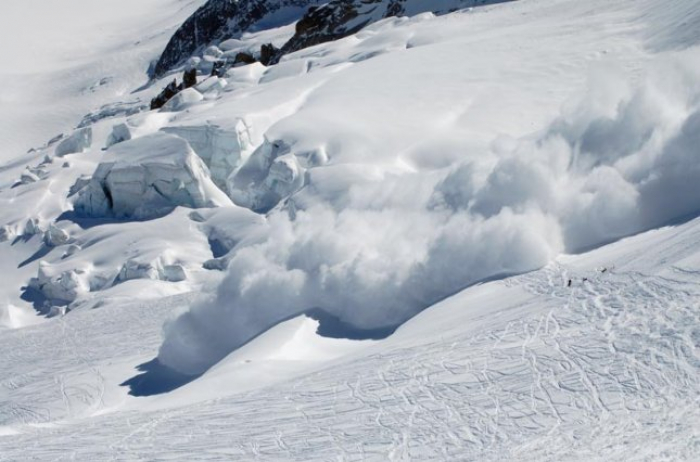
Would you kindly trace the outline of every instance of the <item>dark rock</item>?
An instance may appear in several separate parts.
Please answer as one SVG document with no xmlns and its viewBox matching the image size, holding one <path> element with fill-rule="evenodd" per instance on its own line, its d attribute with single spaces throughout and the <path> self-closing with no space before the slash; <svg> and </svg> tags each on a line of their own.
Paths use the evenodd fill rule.
<svg viewBox="0 0 700 462">
<path fill-rule="evenodd" d="M 184 88 L 188 88 L 193 87 L 198 84 L 197 83 L 197 71 L 195 68 L 191 68 L 193 69 L 186 70 L 183 75 L 183 84 Z"/>
<path fill-rule="evenodd" d="M 159 59 L 152 68 L 152 77 L 160 77 L 211 43 L 236 36 L 253 28 L 258 23 L 281 9 L 299 8 L 299 17 L 304 13 L 303 9 L 309 5 L 318 3 L 322 0 L 209 0 L 192 15 L 173 35 Z"/>
<path fill-rule="evenodd" d="M 178 87 L 176 79 L 175 79 L 167 85 L 162 91 L 161 93 L 151 100 L 150 106 L 150 110 L 159 109 L 162 107 L 174 96 L 182 89 L 180 85 Z"/>
<path fill-rule="evenodd" d="M 229 67 L 226 61 L 215 61 L 213 64 L 212 70 L 210 74 L 211 76 L 222 77 L 224 76 Z"/>
<path fill-rule="evenodd" d="M 405 15 L 409 6 L 412 14 L 430 11 L 437 14 L 444 14 L 458 9 L 488 4 L 499 3 L 514 0 L 455 0 L 452 8 L 431 9 L 426 2 L 421 3 L 417 0 L 332 0 L 325 5 L 308 9 L 307 13 L 297 22 L 295 34 L 275 55 L 270 61 L 271 64 L 277 63 L 282 56 L 309 47 L 319 44 L 340 39 L 353 34 L 372 23 L 388 17 Z"/>
<path fill-rule="evenodd" d="M 272 44 L 263 44 L 260 51 L 260 62 L 266 66 L 270 65 L 277 55 L 279 53 L 279 49 Z"/>
<path fill-rule="evenodd" d="M 256 58 L 251 54 L 246 52 L 239 52 L 235 57 L 233 62 L 233 66 L 241 65 L 250 64 L 257 62 Z"/>
<path fill-rule="evenodd" d="M 159 60 L 152 69 L 153 75 L 158 78 L 211 43 L 238 36 L 244 32 L 255 29 L 256 25 L 281 9 L 301 8 L 294 35 L 280 50 L 266 44 L 261 51 L 260 62 L 266 65 L 276 64 L 282 56 L 308 47 L 342 38 L 354 34 L 369 24 L 387 17 L 431 11 L 438 14 L 450 12 L 459 9 L 514 0 L 457 0 L 441 9 L 430 8 L 429 3 L 423 0 L 216 0 L 210 0 L 184 23 L 171 39 Z M 308 7 L 305 13 L 300 12 L 303 7 Z"/>
</svg>

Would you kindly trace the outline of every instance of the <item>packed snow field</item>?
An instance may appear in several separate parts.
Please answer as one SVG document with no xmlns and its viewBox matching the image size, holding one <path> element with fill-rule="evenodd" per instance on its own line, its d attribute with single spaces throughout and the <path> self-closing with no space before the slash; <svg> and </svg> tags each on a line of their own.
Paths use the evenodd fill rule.
<svg viewBox="0 0 700 462">
<path fill-rule="evenodd" d="M 294 25 L 275 23 L 211 47 L 184 65 L 200 71 L 199 81 L 152 111 L 147 103 L 183 69 L 146 85 L 146 70 L 178 24 L 204 2 L 161 0 L 140 3 L 141 19 L 123 12 L 110 19 L 115 35 L 97 33 L 112 12 L 98 12 L 85 37 L 95 43 L 89 51 L 74 50 L 74 61 L 48 59 L 65 45 L 56 42 L 41 65 L 18 63 L 22 91 L 66 108 L 65 116 L 22 113 L 12 150 L 31 138 L 36 146 L 22 157 L 3 153 L 0 171 L 0 460 L 446 460 L 694 460 L 700 452 L 700 201 L 700 11 L 695 0 L 527 0 L 381 20 L 346 38 L 297 51 L 266 67 L 257 61 L 207 78 L 217 57 L 286 42 L 295 32 Z M 15 105 L 2 105 L 0 116 L 6 129 Z M 48 141 L 47 126 L 65 133 Z M 70 0 L 75 12 L 87 7 L 79 0 Z M 86 77 L 101 84 L 85 92 Z"/>
</svg>

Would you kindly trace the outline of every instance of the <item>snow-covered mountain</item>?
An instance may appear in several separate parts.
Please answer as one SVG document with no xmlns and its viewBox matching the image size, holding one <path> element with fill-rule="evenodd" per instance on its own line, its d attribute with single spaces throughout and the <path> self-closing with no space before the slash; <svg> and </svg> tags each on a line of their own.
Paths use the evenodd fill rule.
<svg viewBox="0 0 700 462">
<path fill-rule="evenodd" d="M 184 22 L 171 38 L 162 54 L 157 61 L 153 69 L 153 74 L 160 77 L 198 52 L 202 51 L 206 46 L 232 38 L 238 38 L 241 34 L 261 29 L 266 29 L 291 23 L 303 15 L 307 7 L 318 4 L 317 0 L 209 0 Z"/>
<path fill-rule="evenodd" d="M 84 0 L 68 0 L 42 28 L 43 40 L 27 41 L 40 64 L 3 44 L 3 52 L 17 67 L 0 75 L 0 119 L 13 151 L 31 138 L 34 146 L 27 154 L 3 152 L 0 184 L 0 460 L 254 460 L 693 460 L 700 449 L 700 339 L 698 215 L 700 208 L 700 11 L 695 0 L 659 0 L 379 1 L 215 1 L 151 0 L 103 10 Z M 3 39 L 19 32 L 31 17 L 32 3 L 10 0 Z M 82 15 L 86 24 L 77 32 L 58 19 Z"/>
<path fill-rule="evenodd" d="M 461 9 L 514 0 L 336 0 L 326 3 L 315 0 L 209 0 L 190 17 L 175 33 L 152 69 L 153 76 L 161 77 L 195 55 L 200 54 L 210 45 L 215 47 L 225 41 L 238 39 L 245 34 L 295 23 L 295 34 L 277 48 L 271 43 L 263 43 L 259 50 L 244 50 L 246 54 L 261 60 L 265 65 L 276 64 L 282 56 L 315 45 L 346 37 L 379 20 L 390 17 L 415 15 L 427 12 L 443 14 Z M 217 52 L 204 55 L 223 64 L 237 64 L 239 50 L 233 54 L 229 48 L 228 53 Z M 265 47 L 270 47 L 266 53 Z"/>
</svg>

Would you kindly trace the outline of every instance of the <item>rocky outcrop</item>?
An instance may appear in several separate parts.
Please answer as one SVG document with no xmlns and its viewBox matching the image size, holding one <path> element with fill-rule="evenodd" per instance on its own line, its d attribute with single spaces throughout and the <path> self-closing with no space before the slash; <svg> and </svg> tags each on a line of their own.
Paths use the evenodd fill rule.
<svg viewBox="0 0 700 462">
<path fill-rule="evenodd" d="M 299 8 L 299 13 L 294 36 L 280 50 L 264 45 L 260 51 L 259 61 L 266 65 L 276 64 L 282 56 L 314 45 L 335 40 L 354 34 L 366 26 L 381 19 L 394 16 L 409 16 L 427 12 L 442 14 L 460 9 L 515 0 L 333 0 L 326 2 L 319 0 L 210 0 L 194 13 L 173 36 L 153 69 L 153 77 L 160 77 L 209 45 L 239 36 L 244 32 L 255 29 L 256 24 L 270 18 L 275 13 L 283 9 Z M 233 63 L 233 57 L 229 63 L 224 55 L 214 75 L 223 75 L 221 69 Z M 288 21 L 294 19 L 294 15 L 284 14 Z"/>
<path fill-rule="evenodd" d="M 158 95 L 151 100 L 150 107 L 151 110 L 159 109 L 165 106 L 173 99 L 177 96 L 197 85 L 197 69 L 190 67 L 183 72 L 183 81 L 178 85 L 177 80 L 173 79 Z"/>
<path fill-rule="evenodd" d="M 317 8 L 309 8 L 308 12 L 297 22 L 295 34 L 270 61 L 273 65 L 284 55 L 315 45 L 343 38 L 353 34 L 370 24 L 385 18 L 396 16 L 410 16 L 431 11 L 436 14 L 443 14 L 465 8 L 514 0 L 333 0 Z"/>
<path fill-rule="evenodd" d="M 180 90 L 178 85 L 176 79 L 173 79 L 158 95 L 151 100 L 150 107 L 151 110 L 159 109 L 163 107 L 169 100 L 179 93 Z"/>
<path fill-rule="evenodd" d="M 161 56 L 153 68 L 153 77 L 160 77 L 208 45 L 240 34 L 251 29 L 258 23 L 283 9 L 288 10 L 295 8 L 299 8 L 299 16 L 303 15 L 306 7 L 318 3 L 318 0 L 210 0 L 201 7 L 178 29 L 169 42 Z"/>
</svg>

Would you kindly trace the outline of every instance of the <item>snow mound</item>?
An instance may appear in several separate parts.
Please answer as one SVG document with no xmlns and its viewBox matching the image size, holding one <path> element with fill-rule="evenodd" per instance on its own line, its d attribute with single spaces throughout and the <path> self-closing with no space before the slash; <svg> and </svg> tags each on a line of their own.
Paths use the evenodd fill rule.
<svg viewBox="0 0 700 462">
<path fill-rule="evenodd" d="M 259 211 L 267 211 L 288 193 L 287 207 L 269 213 L 267 235 L 263 242 L 236 248 L 230 258 L 228 274 L 215 296 L 202 300 L 168 327 L 159 355 L 160 361 L 187 374 L 198 374 L 278 321 L 313 308 L 321 308 L 359 329 L 399 325 L 430 305 L 481 280 L 541 268 L 562 252 L 575 252 L 700 212 L 700 172 L 697 147 L 700 143 L 700 50 L 696 49 L 661 59 L 648 71 L 648 78 L 638 85 L 608 73 L 594 76 L 588 93 L 538 134 L 520 139 L 501 138 L 494 140 L 491 151 L 471 156 L 438 174 L 412 169 L 386 171 L 374 176 L 362 170 L 351 180 L 352 165 L 333 165 L 310 170 L 306 187 L 295 193 L 288 163 L 281 175 L 274 174 L 274 161 L 287 158 L 288 146 L 274 143 L 256 152 L 233 178 L 233 200 Z"/>
<path fill-rule="evenodd" d="M 206 166 L 195 154 L 187 142 L 181 138 L 163 133 L 158 133 L 115 145 L 107 152 L 104 159 L 98 166 L 88 186 L 81 190 L 74 205 L 76 211 L 80 216 L 147 219 L 163 216 L 178 206 L 194 208 L 219 206 L 232 204 L 226 195 L 212 183 Z"/>
</svg>

